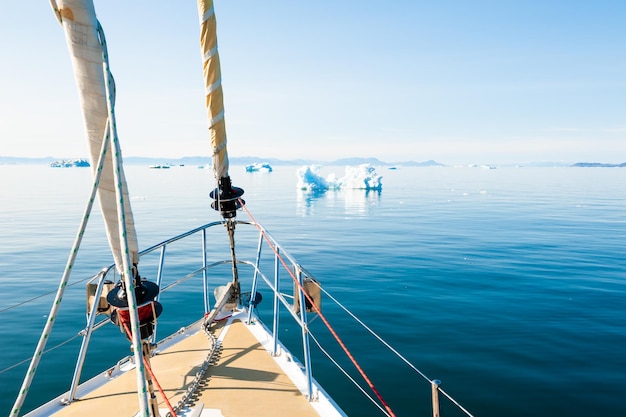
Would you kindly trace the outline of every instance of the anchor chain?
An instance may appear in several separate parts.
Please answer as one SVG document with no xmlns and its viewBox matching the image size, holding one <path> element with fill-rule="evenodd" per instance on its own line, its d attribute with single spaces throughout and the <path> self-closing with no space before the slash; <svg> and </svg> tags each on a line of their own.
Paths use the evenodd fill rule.
<svg viewBox="0 0 626 417">
<path fill-rule="evenodd" d="M 194 379 L 188 386 L 187 390 L 181 399 L 174 408 L 174 415 L 170 412 L 166 413 L 166 417 L 175 417 L 183 408 L 192 406 L 195 402 L 194 397 L 204 378 L 209 367 L 217 362 L 218 357 L 217 357 L 221 347 L 221 344 L 217 338 L 209 330 L 210 323 L 204 323 L 202 327 L 205 334 L 211 343 L 211 350 L 195 375 Z"/>
</svg>

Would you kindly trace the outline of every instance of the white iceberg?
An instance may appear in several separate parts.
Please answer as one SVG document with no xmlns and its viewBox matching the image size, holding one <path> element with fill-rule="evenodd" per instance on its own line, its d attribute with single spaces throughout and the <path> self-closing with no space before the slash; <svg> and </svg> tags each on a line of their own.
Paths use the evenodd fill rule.
<svg viewBox="0 0 626 417">
<path fill-rule="evenodd" d="M 246 172 L 272 172 L 273 170 L 270 164 L 266 162 L 262 163 L 255 163 L 248 165 L 246 165 L 245 170 L 246 168 Z"/>
<path fill-rule="evenodd" d="M 369 164 L 362 164 L 357 166 L 349 166 L 345 168 L 345 176 L 340 180 L 341 184 L 341 188 L 348 189 L 382 190 L 382 176 L 378 175 L 374 167 Z"/>
<path fill-rule="evenodd" d="M 70 159 L 68 160 L 58 160 L 50 163 L 51 168 L 52 167 L 58 168 L 77 167 L 90 167 L 90 164 L 88 160 L 84 159 Z"/>
<path fill-rule="evenodd" d="M 320 174 L 320 166 L 316 165 L 311 165 L 309 166 L 303 166 L 297 170 L 297 175 L 298 179 L 297 188 L 300 190 L 304 190 L 310 192 L 320 192 L 325 191 L 332 187 L 335 188 L 335 183 L 334 178 L 324 179 Z"/>
<path fill-rule="evenodd" d="M 382 176 L 378 175 L 374 167 L 369 164 L 363 164 L 356 166 L 346 166 L 344 177 L 338 179 L 335 174 L 331 174 L 324 178 L 320 175 L 320 167 L 316 165 L 304 166 L 298 169 L 297 174 L 298 180 L 297 189 L 312 192 L 323 192 L 332 189 L 353 189 L 376 190 L 382 190 Z"/>
</svg>

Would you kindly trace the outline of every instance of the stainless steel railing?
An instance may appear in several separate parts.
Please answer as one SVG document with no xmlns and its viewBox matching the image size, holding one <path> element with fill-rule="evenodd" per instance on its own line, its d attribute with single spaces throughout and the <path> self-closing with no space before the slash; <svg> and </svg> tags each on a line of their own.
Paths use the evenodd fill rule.
<svg viewBox="0 0 626 417">
<path fill-rule="evenodd" d="M 309 342 L 309 338 L 313 339 L 323 353 L 328 355 L 310 330 L 307 308 L 294 309 L 295 305 L 306 306 L 306 300 L 302 290 L 306 279 L 311 279 L 318 285 L 312 274 L 301 266 L 263 227 L 253 222 L 235 221 L 237 226 L 252 228 L 253 234 L 247 237 L 246 251 L 248 255 L 247 259 L 237 259 L 238 264 L 250 266 L 252 273 L 250 280 L 250 297 L 248 303 L 248 321 L 252 320 L 255 294 L 261 281 L 271 290 L 273 302 L 272 309 L 273 354 L 277 354 L 279 343 L 278 336 L 281 324 L 279 311 L 281 304 L 301 329 L 303 368 L 308 384 L 308 398 L 313 399 L 312 369 Z M 213 254 L 211 261 L 208 255 L 211 251 L 207 244 L 209 230 L 226 223 L 218 221 L 209 223 L 163 241 L 140 252 L 139 257 L 144 260 L 147 255 L 155 253 L 159 255 L 156 264 L 156 282 L 161 289 L 159 298 L 170 290 L 187 281 L 202 276 L 202 293 L 205 313 L 210 312 L 210 300 L 208 272 L 219 266 L 233 263 L 227 250 L 223 255 Z M 86 356 L 93 333 L 110 322 L 106 311 L 99 311 L 100 306 L 99 301 L 107 284 L 117 281 L 115 265 L 110 265 L 93 276 L 86 284 L 92 287 L 93 302 L 87 314 L 85 328 L 79 332 L 83 339 L 78 355 L 70 388 L 64 402 L 71 403 L 75 398 Z M 472 417 L 472 414 L 441 388 L 439 380 L 429 378 L 407 360 L 397 351 L 375 333 L 330 294 L 320 286 L 321 293 L 347 312 L 359 325 L 374 336 L 388 349 L 428 382 L 431 392 L 433 417 L 439 417 L 440 413 L 439 407 L 440 395 L 444 396 L 463 414 Z M 179 275 L 168 270 L 168 282 L 164 284 L 164 272 L 172 255 L 168 249 L 173 248 L 184 240 L 199 236 L 200 240 L 197 244 L 199 248 L 197 268 L 187 269 Z M 297 282 L 295 294 L 291 295 L 281 287 L 281 271 L 285 270 Z M 336 362 L 330 358 L 333 363 L 386 415 L 390 415 Z M 156 342 L 158 326 L 157 321 L 152 338 Z M 187 253 L 185 259 L 196 259 L 195 255 Z M 293 290 L 294 284 L 289 278 L 289 291 Z"/>
<path fill-rule="evenodd" d="M 159 257 L 157 268 L 156 283 L 161 289 L 157 300 L 167 291 L 197 276 L 202 274 L 202 290 L 205 314 L 210 311 L 208 271 L 216 266 L 233 263 L 229 257 L 212 261 L 208 260 L 207 230 L 216 226 L 224 225 L 225 222 L 218 221 L 204 225 L 168 239 L 139 252 L 140 259 L 151 253 L 158 251 Z M 302 337 L 305 372 L 308 382 L 308 396 L 312 399 L 312 376 L 307 324 L 307 312 L 302 307 L 298 313 L 294 312 L 290 296 L 280 292 L 278 258 L 283 260 L 295 274 L 300 283 L 299 287 L 303 289 L 303 280 L 310 276 L 278 243 L 269 233 L 258 224 L 242 221 L 235 221 L 237 226 L 252 226 L 258 229 L 258 240 L 254 260 L 237 259 L 237 263 L 250 266 L 253 271 L 248 321 L 252 318 L 254 296 L 259 280 L 264 281 L 274 294 L 273 331 L 275 354 L 278 344 L 278 312 L 280 303 L 284 306 L 302 330 Z M 79 351 L 71 384 L 64 402 L 69 403 L 75 400 L 76 393 L 93 333 L 109 322 L 106 312 L 99 311 L 99 300 L 104 297 L 103 290 L 108 282 L 116 282 L 115 265 L 109 265 L 89 280 L 87 285 L 94 287 L 93 300 L 86 318 L 86 327 L 79 333 L 84 337 Z M 200 235 L 201 256 L 202 260 L 197 269 L 175 278 L 163 287 L 163 274 L 168 258 L 166 250 L 177 243 L 194 235 Z M 268 247 L 272 249 L 270 255 L 274 257 L 274 268 L 271 274 L 265 273 L 261 268 L 263 249 Z M 300 290 L 299 305 L 305 305 L 304 296 Z M 158 326 L 157 321 L 152 338 L 156 341 Z M 98 316 L 105 316 L 105 318 L 98 320 Z"/>
</svg>

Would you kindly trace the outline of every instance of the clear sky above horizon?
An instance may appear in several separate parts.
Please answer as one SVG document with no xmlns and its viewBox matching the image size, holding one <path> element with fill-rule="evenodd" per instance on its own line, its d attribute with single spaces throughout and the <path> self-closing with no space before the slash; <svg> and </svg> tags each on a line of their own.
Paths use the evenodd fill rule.
<svg viewBox="0 0 626 417">
<path fill-rule="evenodd" d="M 215 0 L 230 155 L 331 160 L 347 157 L 375 157 L 388 162 L 436 160 L 445 164 L 494 163 L 520 163 L 538 161 L 626 162 L 626 1 L 529 0 L 524 2 L 490 1 L 353 0 L 305 2 L 291 1 Z M 125 156 L 176 157 L 210 154 L 202 82 L 197 11 L 195 1 L 140 1 L 102 0 L 94 2 L 107 39 L 112 69 L 116 80 L 118 129 Z M 52 156 L 60 158 L 84 157 L 88 154 L 76 89 L 63 33 L 47 1 L 2 2 L 4 18 L 0 30 L 0 156 Z"/>
</svg>

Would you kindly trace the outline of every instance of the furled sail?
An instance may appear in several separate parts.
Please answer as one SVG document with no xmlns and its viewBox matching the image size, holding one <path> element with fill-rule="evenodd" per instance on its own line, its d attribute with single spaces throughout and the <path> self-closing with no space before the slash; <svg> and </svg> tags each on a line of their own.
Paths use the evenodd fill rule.
<svg viewBox="0 0 626 417">
<path fill-rule="evenodd" d="M 213 170 L 218 187 L 209 194 L 214 200 L 212 207 L 221 213 L 222 217 L 227 220 L 226 224 L 230 242 L 233 280 L 229 292 L 229 301 L 233 302 L 239 299 L 240 289 L 235 251 L 235 222 L 236 212 L 245 202 L 240 198 L 244 193 L 243 189 L 232 186 L 228 171 L 229 165 L 224 114 L 223 94 L 220 61 L 217 44 L 216 19 L 213 0 L 198 0 L 198 12 L 200 20 L 200 42 L 203 65 L 206 107 L 212 151 Z"/>
<path fill-rule="evenodd" d="M 217 41 L 215 12 L 212 0 L 198 0 L 198 9 L 201 30 L 200 43 L 203 62 L 203 72 L 205 87 L 206 110 L 209 123 L 209 129 L 213 163 L 213 171 L 219 187 L 209 194 L 215 201 L 211 206 L 220 212 L 225 219 L 233 219 L 236 215 L 236 211 L 244 203 L 241 199 L 243 192 L 242 188 L 233 187 L 228 173 L 229 165 L 225 124 L 221 72 Z"/>
<path fill-rule="evenodd" d="M 217 179 L 228 177 L 229 164 L 228 160 L 226 131 L 225 126 L 222 84 L 219 54 L 217 46 L 216 19 L 212 0 L 198 0 L 198 10 L 200 18 L 201 34 L 200 38 L 203 63 L 203 73 L 205 86 L 206 106 L 213 157 L 213 168 Z"/>
<path fill-rule="evenodd" d="M 139 274 L 133 266 L 139 262 L 137 239 L 122 162 L 120 149 L 116 128 L 114 107 L 115 97 L 115 85 L 109 69 L 108 55 L 104 33 L 96 17 L 93 0 L 50 0 L 53 9 L 64 30 L 67 43 L 79 92 L 88 141 L 94 177 L 109 243 L 117 269 L 123 279 L 124 288 L 126 289 L 125 302 L 129 311 L 130 327 L 130 338 L 132 342 L 136 369 L 137 390 L 140 414 L 146 416 L 158 414 L 156 402 L 148 400 L 148 387 L 143 360 L 144 353 L 137 307 L 134 290 L 140 282 Z M 19 410 L 20 405 L 17 400 L 14 408 Z M 36 366 L 36 360 L 32 360 L 31 367 Z"/>
<path fill-rule="evenodd" d="M 66 38 L 71 57 L 76 81 L 79 89 L 83 115 L 87 133 L 91 161 L 94 177 L 97 173 L 99 159 L 109 131 L 114 131 L 115 126 L 108 126 L 109 109 L 107 102 L 107 93 L 103 63 L 104 38 L 98 34 L 98 24 L 92 1 L 74 0 L 53 0 L 53 5 L 66 34 Z M 104 219 L 108 239 L 118 271 L 123 272 L 123 260 L 124 253 L 120 239 L 120 218 L 124 218 L 130 261 L 134 265 L 138 262 L 138 247 L 136 234 L 124 172 L 119 168 L 118 176 L 123 190 L 124 212 L 121 217 L 117 210 L 116 185 L 112 151 L 108 150 L 106 153 L 98 190 L 99 200 Z M 114 95 L 114 89 L 109 93 Z M 110 123 L 115 124 L 113 119 Z"/>
</svg>

